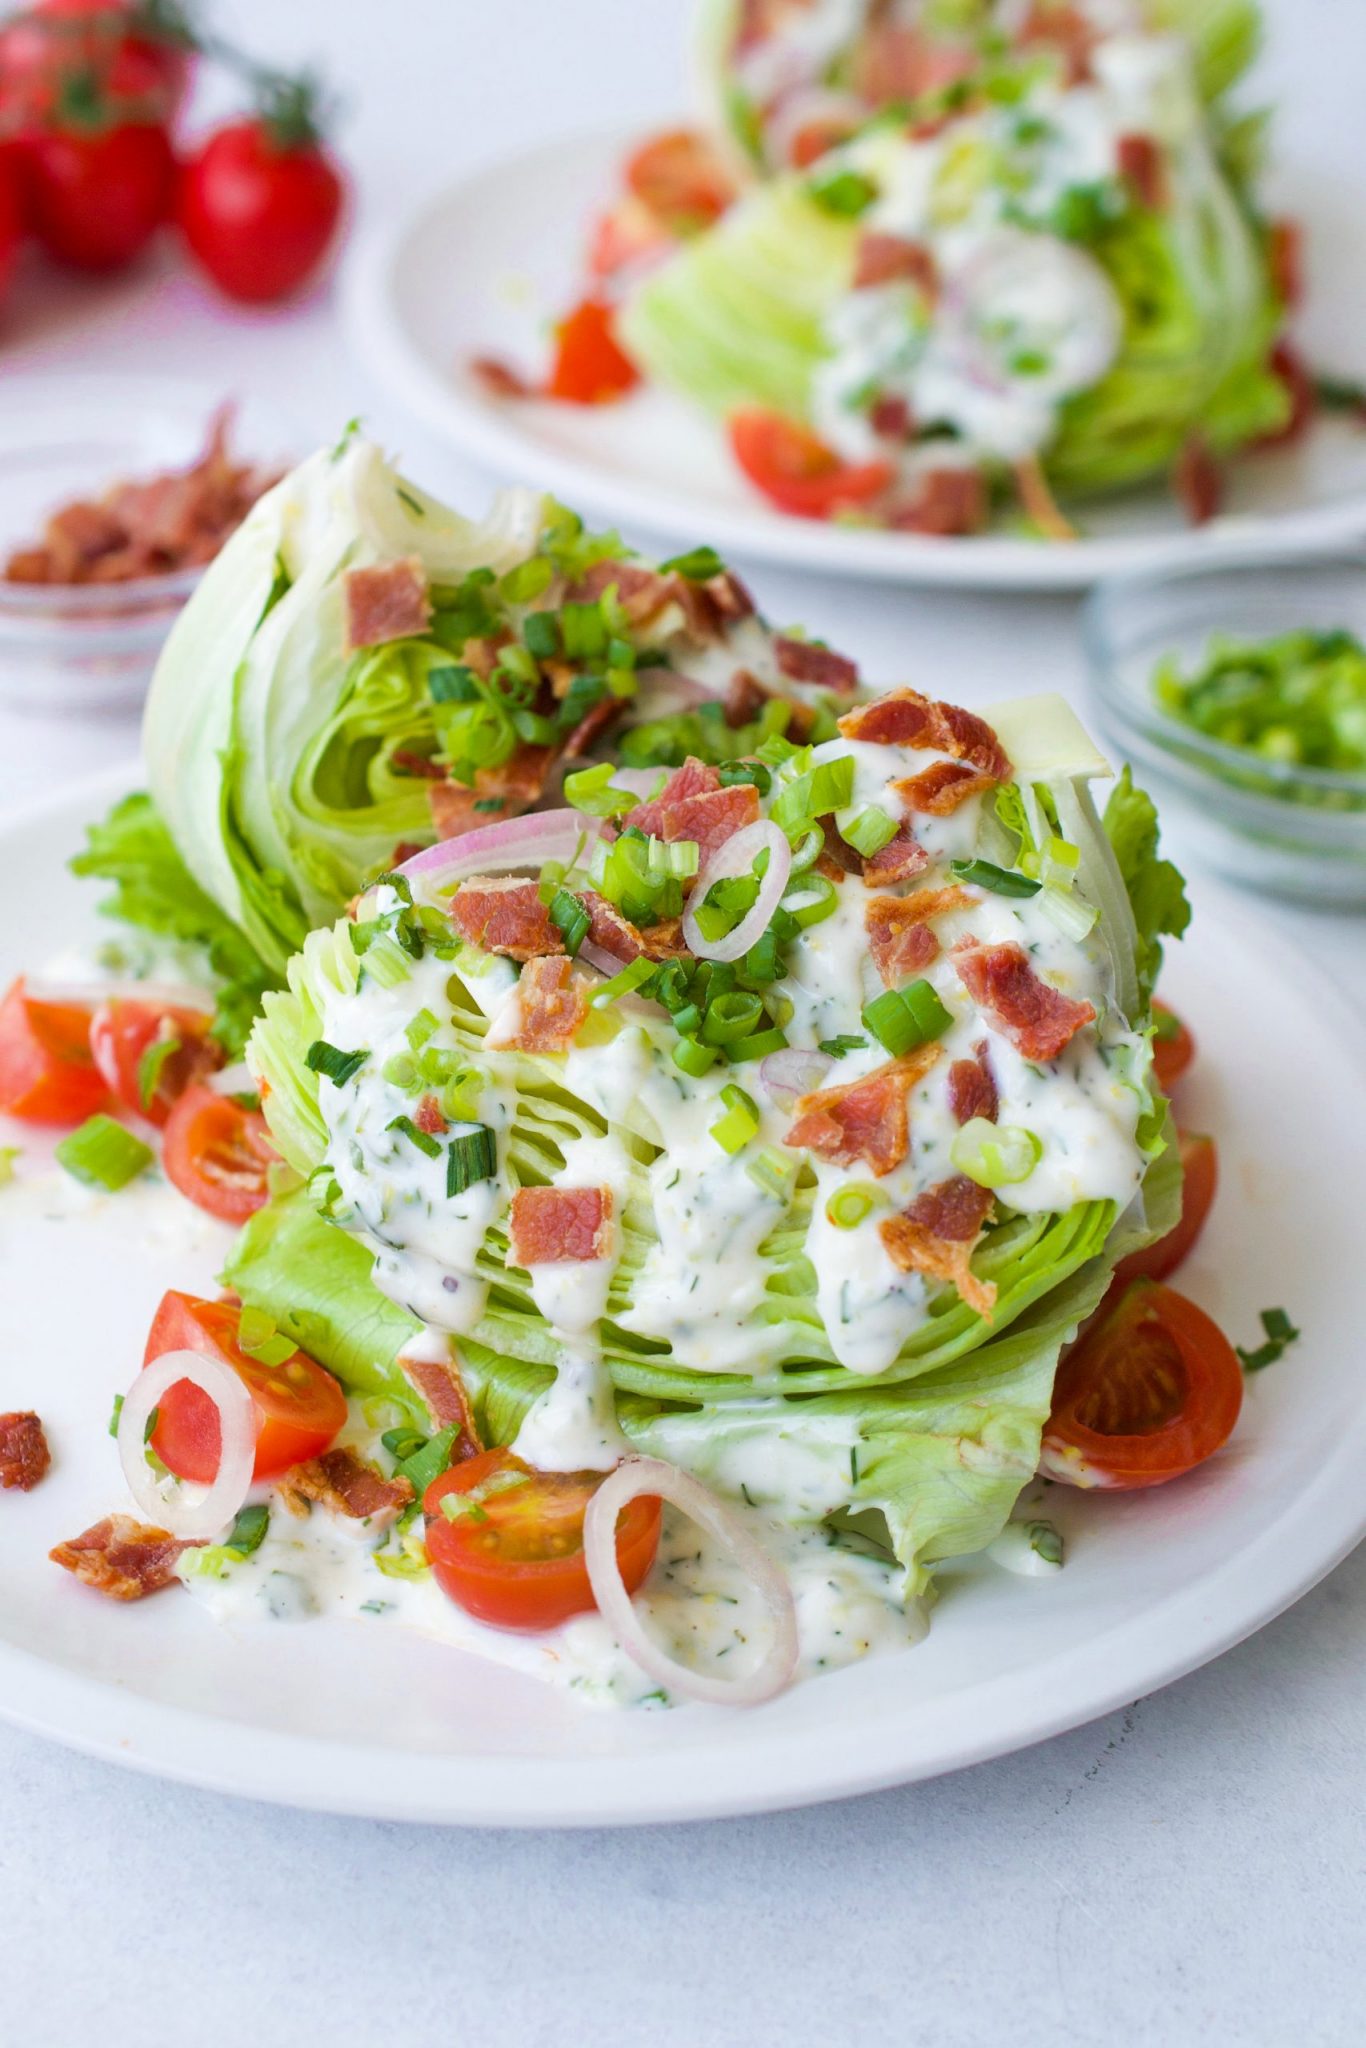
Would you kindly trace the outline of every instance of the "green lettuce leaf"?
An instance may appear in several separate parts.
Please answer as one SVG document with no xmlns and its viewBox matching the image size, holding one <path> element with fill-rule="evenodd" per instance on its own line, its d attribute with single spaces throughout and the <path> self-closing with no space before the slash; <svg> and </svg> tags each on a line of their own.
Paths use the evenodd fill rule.
<svg viewBox="0 0 1366 2048">
<path fill-rule="evenodd" d="M 1111 843 L 1132 909 L 1135 928 L 1135 963 L 1145 1006 L 1150 1000 L 1162 967 L 1162 935 L 1180 937 L 1190 925 L 1191 911 L 1181 870 L 1159 854 L 1159 827 L 1156 809 L 1150 797 L 1133 783 L 1131 770 L 1126 764 L 1109 795 L 1103 818 L 1104 831 Z"/>
</svg>

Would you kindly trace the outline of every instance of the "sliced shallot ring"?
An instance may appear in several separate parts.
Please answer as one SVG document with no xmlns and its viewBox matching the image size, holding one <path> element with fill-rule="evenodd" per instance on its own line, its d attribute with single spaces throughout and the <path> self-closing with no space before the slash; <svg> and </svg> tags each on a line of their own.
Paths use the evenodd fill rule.
<svg viewBox="0 0 1366 2048">
<path fill-rule="evenodd" d="M 136 1503 L 151 1522 L 181 1539 L 200 1540 L 211 1538 L 230 1525 L 244 1503 L 252 1480 L 255 1452 L 255 1411 L 249 1392 L 237 1373 L 222 1360 L 185 1349 L 166 1353 L 143 1368 L 123 1402 L 117 1432 L 118 1451 L 125 1480 Z M 171 1387 L 187 1380 L 206 1395 L 218 1411 L 221 1437 L 220 1462 L 214 1481 L 196 1502 L 189 1503 L 163 1496 L 145 1457 L 146 1432 L 154 1409 Z"/>
<path fill-rule="evenodd" d="M 627 1653 L 654 1680 L 688 1698 L 716 1705 L 757 1705 L 777 1695 L 791 1679 L 799 1652 L 795 1605 L 784 1575 L 739 1519 L 693 1476 L 663 1461 L 647 1457 L 627 1457 L 607 1477 L 592 1496 L 584 1516 L 584 1554 L 590 1582 L 600 1612 Z M 727 1549 L 761 1597 L 772 1626 L 772 1639 L 757 1669 L 739 1679 L 717 1679 L 698 1672 L 670 1657 L 646 1632 L 623 1581 L 617 1557 L 616 1531 L 619 1514 L 637 1497 L 664 1498 Z"/>
<path fill-rule="evenodd" d="M 694 956 L 722 963 L 734 961 L 747 952 L 767 928 L 790 878 L 792 857 L 790 844 L 783 830 L 771 821 L 761 819 L 736 831 L 721 844 L 709 858 L 698 877 L 683 916 L 683 937 Z M 696 907 L 702 905 L 714 883 L 747 873 L 762 850 L 769 851 L 769 861 L 754 905 L 736 927 L 715 942 L 706 940 L 696 922 Z"/>
<path fill-rule="evenodd" d="M 538 866 L 548 860 L 570 860 L 582 840 L 588 851 L 605 828 L 603 820 L 566 808 L 504 821 L 455 836 L 414 855 L 395 871 L 410 880 L 420 879 L 430 886 L 478 874 Z"/>
<path fill-rule="evenodd" d="M 768 1055 L 760 1062 L 759 1077 L 766 1091 L 777 1107 L 786 1111 L 794 1109 L 800 1097 L 819 1090 L 833 1063 L 833 1056 L 814 1050 L 788 1047 Z"/>
</svg>

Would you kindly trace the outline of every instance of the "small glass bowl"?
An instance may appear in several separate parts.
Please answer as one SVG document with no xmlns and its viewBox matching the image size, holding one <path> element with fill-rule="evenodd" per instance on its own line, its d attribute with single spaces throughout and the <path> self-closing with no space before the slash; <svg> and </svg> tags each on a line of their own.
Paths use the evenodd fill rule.
<svg viewBox="0 0 1366 2048">
<path fill-rule="evenodd" d="M 1156 701 L 1152 681 L 1161 658 L 1173 655 L 1184 671 L 1198 670 L 1215 635 L 1253 642 L 1292 631 L 1346 629 L 1366 643 L 1366 548 L 1359 552 L 1316 558 L 1263 556 L 1105 582 L 1091 595 L 1083 611 L 1082 628 L 1096 724 L 1172 818 L 1191 853 L 1242 886 L 1338 908 L 1366 907 L 1366 776 L 1311 769 L 1273 761 L 1211 739 L 1167 714 Z"/>
<path fill-rule="evenodd" d="M 17 377 L 0 382 L 0 558 L 40 537 L 48 515 L 73 498 L 99 498 L 113 483 L 188 466 L 202 449 L 211 415 L 226 395 L 218 389 L 152 377 L 74 373 L 68 376 Z M 126 711 L 139 705 L 171 624 L 204 571 L 198 568 L 121 584 L 64 586 L 0 583 L 0 701 L 36 713 Z M 235 455 L 271 467 L 284 467 L 298 447 L 296 432 L 254 398 L 239 403 L 230 441 Z"/>
</svg>

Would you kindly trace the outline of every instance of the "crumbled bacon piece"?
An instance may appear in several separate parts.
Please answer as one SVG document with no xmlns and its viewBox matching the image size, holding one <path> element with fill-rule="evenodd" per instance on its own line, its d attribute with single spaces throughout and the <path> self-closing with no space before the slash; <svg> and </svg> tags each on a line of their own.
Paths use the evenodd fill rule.
<svg viewBox="0 0 1366 2048">
<path fill-rule="evenodd" d="M 815 864 L 816 872 L 841 885 L 847 875 L 864 875 L 864 858 L 839 835 L 833 814 L 826 814 L 817 820 L 823 832 L 823 845 Z"/>
<path fill-rule="evenodd" d="M 863 862 L 863 879 L 867 886 L 880 888 L 913 879 L 930 865 L 930 854 L 916 839 L 910 826 L 904 824 L 886 845 Z"/>
<path fill-rule="evenodd" d="M 1140 205 L 1154 211 L 1161 209 L 1166 202 L 1166 178 L 1162 153 L 1154 137 L 1143 133 L 1129 133 L 1119 136 L 1117 148 L 1117 165 L 1120 176 Z"/>
<path fill-rule="evenodd" d="M 827 646 L 778 634 L 773 643 L 779 671 L 789 679 L 846 693 L 857 687 L 859 676 L 857 665 Z"/>
<path fill-rule="evenodd" d="M 901 442 L 909 439 L 913 429 L 914 421 L 909 402 L 903 395 L 892 393 L 883 393 L 876 397 L 869 409 L 869 422 L 874 432 L 883 439 Z"/>
<path fill-rule="evenodd" d="M 843 715 L 838 724 L 845 737 L 862 741 L 937 750 L 963 761 L 997 781 L 1008 778 L 1011 766 L 993 729 L 986 721 L 962 707 L 927 698 L 911 688 L 901 688 Z"/>
<path fill-rule="evenodd" d="M 611 1249 L 612 1190 L 605 1186 L 576 1188 L 528 1186 L 513 1192 L 509 1213 L 509 1251 L 514 1264 L 525 1268 L 534 1264 L 573 1261 L 591 1262 L 608 1256 Z"/>
<path fill-rule="evenodd" d="M 1304 299 L 1304 281 L 1303 231 L 1299 223 L 1292 219 L 1281 217 L 1270 224 L 1267 240 L 1267 261 L 1273 289 L 1278 300 L 1289 313 L 1297 310 Z"/>
<path fill-rule="evenodd" d="M 906 1156 L 909 1138 L 908 1092 L 938 1060 L 940 1048 L 932 1043 L 885 1064 L 859 1080 L 804 1096 L 798 1101 L 796 1119 L 782 1141 L 788 1146 L 804 1148 L 827 1160 L 850 1167 L 864 1160 L 878 1178 L 893 1170 Z"/>
<path fill-rule="evenodd" d="M 755 610 L 750 594 L 740 579 L 726 569 L 705 580 L 691 580 L 674 571 L 665 572 L 627 561 L 608 559 L 594 564 L 569 587 L 568 596 L 576 602 L 594 601 L 615 584 L 618 600 L 630 624 L 639 630 L 653 629 L 671 604 L 680 610 L 687 633 L 705 644 L 723 637 L 728 623 L 750 616 Z"/>
<path fill-rule="evenodd" d="M 948 1085 L 950 1108 L 960 1126 L 976 1119 L 996 1122 L 999 1114 L 999 1096 L 990 1063 L 988 1043 L 984 1040 L 975 1045 L 973 1058 L 954 1061 L 949 1070 Z"/>
<path fill-rule="evenodd" d="M 282 1500 L 291 1513 L 302 1515 L 311 1501 L 349 1518 L 368 1521 L 391 1520 L 415 1498 L 412 1484 L 400 1473 L 389 1479 L 347 1447 L 337 1447 L 289 1470 L 277 1484 Z"/>
<path fill-rule="evenodd" d="M 395 748 L 390 758 L 394 767 L 406 774 L 416 778 L 434 781 L 444 780 L 445 771 L 435 760 L 407 749 Z"/>
<path fill-rule="evenodd" d="M 572 962 L 562 954 L 553 958 L 533 958 L 523 968 L 516 987 L 490 1026 L 485 1043 L 492 1049 L 508 1049 L 536 1053 L 559 1053 L 568 1047 L 589 1012 L 583 979 L 574 975 Z"/>
<path fill-rule="evenodd" d="M 429 1093 L 421 1096 L 414 1114 L 414 1122 L 417 1129 L 429 1135 L 444 1135 L 450 1127 L 440 1108 L 437 1095 Z"/>
<path fill-rule="evenodd" d="M 758 717 L 768 699 L 768 693 L 751 671 L 742 668 L 735 671 L 727 688 L 723 702 L 723 713 L 726 725 L 733 730 L 751 723 Z"/>
<path fill-rule="evenodd" d="M 506 399 L 523 399 L 540 395 L 538 387 L 513 366 L 498 358 L 487 356 L 477 356 L 469 361 L 469 370 L 488 395 Z"/>
<path fill-rule="evenodd" d="M 458 1428 L 459 1434 L 454 1451 L 453 1462 L 478 1454 L 483 1446 L 471 1403 L 454 1352 L 441 1360 L 422 1359 L 400 1354 L 398 1362 L 421 1396 L 437 1429 Z"/>
<path fill-rule="evenodd" d="M 0 1414 L 0 1488 L 31 1491 L 45 1475 L 52 1460 L 40 1417 L 34 1411 L 16 1411 Z"/>
<path fill-rule="evenodd" d="M 914 776 L 898 780 L 894 785 L 895 791 L 908 808 L 928 815 L 945 816 L 952 814 L 964 803 L 994 786 L 995 778 L 960 761 L 941 761 L 934 763 Z"/>
<path fill-rule="evenodd" d="M 892 1260 L 902 1271 L 913 1271 L 954 1285 L 964 1303 L 986 1319 L 990 1319 L 998 1293 L 994 1284 L 982 1281 L 972 1273 L 970 1260 L 992 1206 L 993 1194 L 960 1174 L 938 1184 L 917 1197 L 905 1211 L 879 1224 L 879 1233 Z"/>
<path fill-rule="evenodd" d="M 577 892 L 590 916 L 590 925 L 587 937 L 590 943 L 626 963 L 636 960 L 645 949 L 641 932 L 618 908 L 592 890 Z"/>
<path fill-rule="evenodd" d="M 103 1518 L 80 1535 L 53 1548 L 49 1557 L 95 1590 L 116 1600 L 131 1601 L 161 1591 L 177 1581 L 176 1565 L 183 1552 L 201 1545 L 173 1537 L 169 1532 L 118 1514 Z"/>
<path fill-rule="evenodd" d="M 633 808 L 623 822 L 668 842 L 695 841 L 699 848 L 699 861 L 704 864 L 712 853 L 739 830 L 759 819 L 760 805 L 757 789 L 750 783 L 722 786 L 718 771 L 691 757 L 672 775 L 658 796 Z"/>
<path fill-rule="evenodd" d="M 655 925 L 641 928 L 640 935 L 644 956 L 653 961 L 665 961 L 670 959 L 687 957 L 689 949 L 683 936 L 681 918 L 660 919 Z"/>
<path fill-rule="evenodd" d="M 967 890 L 952 886 L 940 889 L 924 890 L 906 897 L 874 896 L 864 907 L 871 956 L 886 987 L 897 987 L 932 964 L 940 951 L 940 942 L 932 927 L 934 919 L 970 905 L 974 899 Z"/>
<path fill-rule="evenodd" d="M 859 239 L 853 283 L 856 290 L 902 280 L 914 283 L 931 298 L 937 290 L 937 268 L 932 250 L 925 244 L 882 232 L 864 232 Z"/>
<path fill-rule="evenodd" d="M 473 787 L 452 781 L 435 782 L 427 794 L 439 838 L 445 839 L 519 813 L 531 807 L 542 795 L 554 756 L 553 748 L 522 743 L 503 765 L 477 770 Z"/>
<path fill-rule="evenodd" d="M 479 877 L 461 882 L 450 904 L 450 918 L 462 938 L 488 951 L 521 961 L 564 952 L 564 939 L 541 900 L 537 881 L 506 877 Z"/>
<path fill-rule="evenodd" d="M 1217 461 L 1203 437 L 1197 433 L 1190 436 L 1182 448 L 1173 471 L 1173 487 L 1192 525 L 1202 525 L 1214 518 L 1221 509 L 1223 494 L 1223 477 Z"/>
<path fill-rule="evenodd" d="M 608 693 L 592 706 L 569 734 L 564 743 L 562 752 L 568 759 L 577 759 L 588 753 L 619 718 L 624 708 L 624 701 Z"/>
<path fill-rule="evenodd" d="M 852 89 L 861 101 L 873 106 L 913 101 L 947 89 L 972 72 L 974 59 L 970 49 L 932 37 L 905 23 L 882 21 L 869 25 L 854 51 Z"/>
<path fill-rule="evenodd" d="M 1021 49 L 1043 44 L 1057 49 L 1064 59 L 1068 85 L 1079 85 L 1090 77 L 1092 55 L 1099 33 L 1079 8 L 1057 4 L 1057 0 L 1037 0 L 1017 34 L 1016 40 Z"/>
<path fill-rule="evenodd" d="M 953 960 L 962 981 L 979 1009 L 1026 1059 L 1045 1062 L 1059 1057 L 1079 1029 L 1093 1021 L 1097 1013 L 1089 1001 L 1073 999 L 1037 976 L 1022 946 L 1012 943 L 989 945 L 970 938 L 953 947 Z"/>
<path fill-rule="evenodd" d="M 342 578 L 346 616 L 346 647 L 351 652 L 425 634 L 432 611 L 422 559 L 411 555 L 385 564 L 349 569 Z"/>
<path fill-rule="evenodd" d="M 909 485 L 894 492 L 884 509 L 887 523 L 894 530 L 938 537 L 964 537 L 980 533 L 988 521 L 989 503 L 986 481 L 978 470 L 962 465 L 943 465 L 921 471 Z"/>
</svg>

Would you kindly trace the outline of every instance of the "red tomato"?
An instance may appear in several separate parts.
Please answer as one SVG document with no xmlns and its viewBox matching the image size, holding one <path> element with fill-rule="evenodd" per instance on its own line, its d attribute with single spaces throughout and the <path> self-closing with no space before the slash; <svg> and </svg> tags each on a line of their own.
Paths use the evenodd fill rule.
<svg viewBox="0 0 1366 2048">
<path fill-rule="evenodd" d="M 709 226 L 726 211 L 736 196 L 736 187 L 728 168 L 704 137 L 694 131 L 684 129 L 665 132 L 647 141 L 629 158 L 624 172 L 628 190 L 676 237 L 683 237 Z"/>
<path fill-rule="evenodd" d="M 290 144 L 276 139 L 268 123 L 249 117 L 231 123 L 211 133 L 184 165 L 178 215 L 187 243 L 202 268 L 226 296 L 245 303 L 271 303 L 295 291 L 315 276 L 335 236 L 346 190 L 336 165 L 315 139 Z"/>
<path fill-rule="evenodd" d="M 588 262 L 591 275 L 598 279 L 610 278 L 631 264 L 672 248 L 671 238 L 654 215 L 634 197 L 629 196 L 598 218 L 590 238 Z"/>
<path fill-rule="evenodd" d="M 24 227 L 25 210 L 20 166 L 17 155 L 0 146 L 0 304 L 2 304 L 13 278 Z"/>
<path fill-rule="evenodd" d="M 31 132 L 49 122 L 74 79 L 117 101 L 128 114 L 163 122 L 172 120 L 188 89 L 194 63 L 193 52 L 171 41 L 128 30 L 127 17 L 131 10 L 128 0 L 40 0 L 0 28 L 0 104 L 14 130 Z"/>
<path fill-rule="evenodd" d="M 788 152 L 789 163 L 796 169 L 808 168 L 829 151 L 849 139 L 852 130 L 849 122 L 830 118 L 809 121 L 801 126 L 792 137 Z"/>
<path fill-rule="evenodd" d="M 168 1291 L 160 1303 L 144 1352 L 144 1368 L 171 1351 L 188 1350 L 223 1361 L 239 1375 L 251 1396 L 255 1413 L 256 1445 L 253 1475 L 256 1480 L 271 1479 L 327 1450 L 348 1417 L 346 1397 L 336 1379 L 312 1358 L 297 1350 L 279 1365 L 268 1366 L 244 1352 L 239 1344 L 240 1306 Z M 216 1475 L 221 1453 L 221 1429 L 216 1408 L 203 1391 L 186 1381 L 174 1385 L 158 1400 L 156 1425 L 150 1440 L 159 1459 L 179 1477 L 209 1485 Z"/>
<path fill-rule="evenodd" d="M 840 507 L 866 504 L 886 488 L 893 476 L 892 466 L 882 461 L 853 466 L 845 463 L 806 427 L 769 410 L 751 409 L 733 414 L 728 424 L 733 454 L 748 478 L 779 508 L 803 517 L 827 519 Z"/>
<path fill-rule="evenodd" d="M 1192 1035 L 1183 1021 L 1161 999 L 1155 999 L 1152 1006 L 1157 1027 L 1153 1042 L 1153 1071 L 1159 1087 L 1165 1095 L 1170 1093 L 1174 1085 L 1193 1063 L 1196 1048 Z"/>
<path fill-rule="evenodd" d="M 180 1008 L 168 1008 L 142 1001 L 119 998 L 98 1005 L 90 1024 L 90 1044 L 95 1062 L 113 1094 L 128 1109 L 163 1127 L 176 1100 L 191 1083 L 202 1079 L 222 1063 L 221 1051 L 208 1039 L 210 1016 Z M 169 1043 L 174 1048 L 156 1063 L 156 1047 Z M 155 1078 L 155 1090 L 147 1096 L 144 1083 Z"/>
<path fill-rule="evenodd" d="M 1217 1190 L 1218 1169 L 1216 1143 L 1210 1136 L 1182 1132 L 1178 1135 L 1183 1174 L 1181 1215 L 1176 1225 L 1164 1238 L 1120 1261 L 1110 1284 L 1113 1293 L 1139 1277 L 1160 1282 L 1174 1273 L 1192 1251 L 1202 1231 Z"/>
<path fill-rule="evenodd" d="M 426 1546 L 437 1582 L 451 1600 L 482 1621 L 503 1629 L 540 1631 L 595 1606 L 583 1550 L 582 1528 L 585 1508 L 604 1475 L 588 1472 L 565 1474 L 536 1472 L 508 1450 L 494 1449 L 458 1464 L 430 1484 L 422 1501 L 427 1519 Z M 630 1502 L 617 1523 L 617 1558 L 625 1585 L 633 1593 L 648 1575 L 658 1545 L 662 1512 L 659 1500 L 640 1498 Z M 451 1520 L 441 1507 L 447 1499 L 457 1511 Z"/>
<path fill-rule="evenodd" d="M 1303 230 L 1298 222 L 1283 218 L 1270 223 L 1267 239 L 1267 260 L 1273 289 L 1286 311 L 1294 311 L 1302 304 L 1304 293 L 1304 271 Z"/>
<path fill-rule="evenodd" d="M 603 301 L 589 298 L 581 303 L 556 327 L 556 351 L 548 388 L 551 396 L 575 404 L 601 404 L 621 397 L 639 382 L 639 373 L 615 340 L 612 309 Z"/>
<path fill-rule="evenodd" d="M 125 268 L 141 254 L 169 213 L 174 188 L 175 161 L 166 129 L 154 123 L 129 122 L 94 130 L 61 129 L 36 135 L 29 143 L 30 197 L 34 230 L 44 247 L 58 260 L 82 270 L 101 272 Z"/>
<path fill-rule="evenodd" d="M 0 1004 L 0 1112 L 29 1121 L 74 1127 L 107 1105 L 107 1088 L 93 1060 L 89 1040 L 91 1013 L 83 1005 L 41 1002 L 27 997 L 22 979 L 14 983 Z"/>
<path fill-rule="evenodd" d="M 1193 1469 L 1223 1447 L 1238 1420 L 1243 1394 L 1243 1372 L 1234 1349 L 1210 1317 L 1173 1289 L 1140 1279 L 1106 1304 L 1061 1361 L 1039 1467 L 1048 1478 L 1083 1487 L 1134 1489 L 1162 1484 Z"/>
<path fill-rule="evenodd" d="M 1274 432 L 1260 437 L 1257 447 L 1278 447 L 1291 445 L 1303 438 L 1313 422 L 1317 405 L 1314 382 L 1299 352 L 1289 341 L 1282 339 L 1275 344 L 1268 360 L 1268 367 L 1284 388 L 1291 407 L 1285 424 Z"/>
<path fill-rule="evenodd" d="M 265 1204 L 268 1197 L 267 1173 L 276 1158 L 263 1116 L 196 1082 L 187 1088 L 172 1108 L 164 1129 L 163 1168 L 174 1186 L 199 1207 L 229 1223 L 241 1224 Z"/>
</svg>

